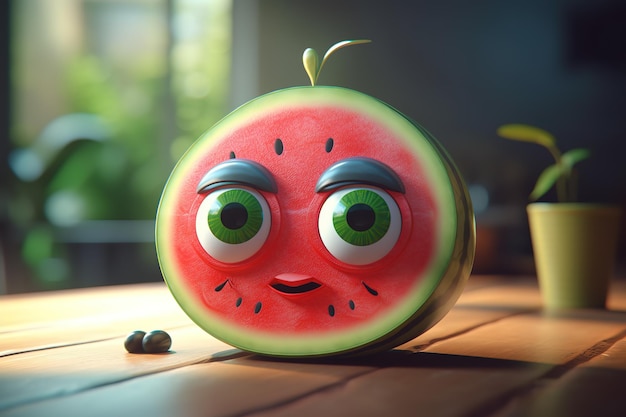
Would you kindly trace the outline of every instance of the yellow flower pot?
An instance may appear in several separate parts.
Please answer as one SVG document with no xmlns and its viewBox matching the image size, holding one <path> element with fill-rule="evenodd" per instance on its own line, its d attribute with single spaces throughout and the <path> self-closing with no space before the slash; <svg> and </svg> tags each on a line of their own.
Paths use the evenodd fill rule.
<svg viewBox="0 0 626 417">
<path fill-rule="evenodd" d="M 620 209 L 614 206 L 578 203 L 531 203 L 527 208 L 533 249 L 539 284 L 544 306 L 548 309 L 581 308 L 604 308 L 615 261 L 620 213 Z"/>
</svg>

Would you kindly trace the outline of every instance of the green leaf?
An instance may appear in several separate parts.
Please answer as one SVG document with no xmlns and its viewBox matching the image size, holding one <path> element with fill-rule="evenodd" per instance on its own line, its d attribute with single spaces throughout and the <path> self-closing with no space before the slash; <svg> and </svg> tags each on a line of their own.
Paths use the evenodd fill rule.
<svg viewBox="0 0 626 417">
<path fill-rule="evenodd" d="M 319 60 L 317 52 L 313 48 L 308 48 L 304 51 L 302 59 L 304 67 L 311 82 L 311 85 L 314 86 L 317 80 L 317 77 L 319 73 Z"/>
<path fill-rule="evenodd" d="M 566 152 L 562 155 L 561 160 L 566 169 L 570 171 L 576 163 L 577 163 L 590 157 L 590 151 L 586 149 L 582 148 L 577 148 Z"/>
<path fill-rule="evenodd" d="M 562 171 L 558 165 L 554 164 L 546 168 L 540 175 L 536 183 L 534 188 L 531 193 L 529 198 L 534 201 L 540 198 L 549 191 L 549 189 L 553 187 L 561 175 Z"/>
<path fill-rule="evenodd" d="M 544 146 L 548 148 L 552 148 L 556 146 L 556 141 L 552 134 L 542 129 L 533 126 L 522 124 L 506 124 L 497 129 L 497 133 L 504 138 L 514 140 L 535 143 Z"/>
</svg>

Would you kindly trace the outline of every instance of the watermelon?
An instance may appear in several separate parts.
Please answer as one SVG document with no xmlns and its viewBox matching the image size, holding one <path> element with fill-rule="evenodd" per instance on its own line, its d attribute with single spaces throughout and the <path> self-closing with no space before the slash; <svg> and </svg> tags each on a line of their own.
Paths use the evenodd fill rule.
<svg viewBox="0 0 626 417">
<path fill-rule="evenodd" d="M 329 55 L 345 46 L 370 42 L 362 39 L 333 44 L 320 63 L 316 51 L 308 47 L 302 58 L 312 86 L 288 88 L 263 95 L 236 109 L 201 136 L 180 159 L 163 190 L 156 221 L 156 249 L 163 277 L 176 300 L 193 321 L 213 336 L 240 349 L 265 355 L 283 357 L 310 357 L 372 353 L 392 348 L 409 341 L 438 322 L 456 302 L 471 271 L 474 256 L 475 228 L 470 198 L 457 168 L 441 145 L 426 130 L 390 106 L 374 98 L 347 88 L 315 86 L 318 75 Z"/>
<path fill-rule="evenodd" d="M 309 86 L 283 89 L 259 97 L 239 107 L 202 135 L 179 160 L 164 188 L 156 218 L 156 248 L 163 277 L 179 305 L 196 324 L 215 337 L 237 348 L 260 354 L 279 357 L 311 357 L 370 353 L 391 349 L 416 337 L 439 321 L 455 303 L 472 269 L 475 237 L 473 208 L 464 183 L 450 156 L 426 130 L 390 106 L 368 95 L 341 87 Z"/>
</svg>

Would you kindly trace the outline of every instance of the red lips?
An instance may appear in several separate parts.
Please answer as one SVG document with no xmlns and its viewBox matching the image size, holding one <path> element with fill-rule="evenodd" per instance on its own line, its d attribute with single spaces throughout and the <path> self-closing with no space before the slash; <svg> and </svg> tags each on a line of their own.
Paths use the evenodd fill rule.
<svg viewBox="0 0 626 417">
<path fill-rule="evenodd" d="M 273 289 L 284 295 L 297 295 L 307 293 L 315 290 L 323 286 L 319 282 L 309 275 L 290 273 L 284 273 L 276 276 L 270 285 Z"/>
</svg>

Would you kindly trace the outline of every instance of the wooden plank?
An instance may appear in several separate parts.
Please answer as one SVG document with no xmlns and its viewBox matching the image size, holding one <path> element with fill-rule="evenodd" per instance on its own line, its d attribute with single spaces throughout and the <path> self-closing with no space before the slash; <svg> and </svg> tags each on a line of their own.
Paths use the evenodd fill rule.
<svg viewBox="0 0 626 417">
<path fill-rule="evenodd" d="M 423 350 L 436 343 L 452 338 L 457 337 L 464 333 L 468 332 L 477 328 L 524 312 L 526 310 L 484 310 L 473 308 L 469 308 L 462 306 L 457 306 L 452 310 L 438 323 L 435 326 L 416 338 L 398 347 L 397 349 L 417 351 Z"/>
<path fill-rule="evenodd" d="M 434 343 L 448 339 L 477 328 L 522 313 L 538 311 L 541 307 L 540 300 L 535 283 L 526 279 L 522 280 L 485 280 L 481 277 L 473 279 L 474 285 L 463 293 L 454 307 L 440 322 L 423 334 L 398 348 L 415 351 L 424 349 Z M 487 282 L 488 286 L 480 285 Z"/>
<path fill-rule="evenodd" d="M 162 308 L 157 312 L 151 311 L 138 315 L 131 314 L 115 315 L 104 317 L 84 317 L 54 322 L 40 328 L 29 328 L 19 331 L 8 332 L 0 335 L 0 357 L 31 351 L 98 341 L 115 338 L 125 337 L 134 330 L 142 330 L 147 331 L 159 329 L 196 326 L 179 308 L 174 309 Z"/>
<path fill-rule="evenodd" d="M 196 326 L 187 328 L 166 329 L 173 339 L 171 353 L 154 355 L 127 353 L 123 346 L 124 337 L 97 342 L 7 356 L 0 358 L 0 411 L 26 403 L 82 391 L 95 387 L 115 383 L 140 376 L 201 362 L 241 355 L 241 352 L 213 338 Z"/>
<path fill-rule="evenodd" d="M 608 369 L 622 372 L 626 372 L 626 330 L 615 336 L 615 342 L 612 340 L 607 340 L 597 343 L 597 350 L 599 354 L 595 355 L 591 360 L 583 364 L 583 368 L 597 368 Z M 603 350 L 606 345 L 607 349 Z"/>
<path fill-rule="evenodd" d="M 603 343 L 618 338 L 623 339 L 625 316 L 622 312 L 599 311 L 572 311 L 548 315 L 546 313 L 512 317 L 434 345 L 430 351 L 445 350 L 451 346 L 458 347 L 458 354 L 442 353 L 430 353 L 416 369 L 409 369 L 412 361 L 404 359 L 398 367 L 391 367 L 356 378 L 344 386 L 327 392 L 321 392 L 265 411 L 253 416 L 292 416 L 345 415 L 374 416 L 385 414 L 455 416 L 489 415 L 507 403 L 518 404 L 512 411 L 508 406 L 498 416 L 519 416 L 540 415 L 553 416 L 626 415 L 621 392 L 626 381 L 626 347 L 621 342 L 607 352 L 607 356 L 601 355 Z M 562 383 L 565 387 L 554 386 L 533 402 L 527 403 L 519 399 L 539 386 L 552 383 L 556 375 L 575 367 L 593 355 L 600 359 L 592 360 L 582 369 L 575 368 Z M 492 346 L 488 334 L 502 336 L 510 326 L 516 330 Z M 524 338 L 525 333 L 535 337 L 528 342 Z M 539 327 L 533 336 L 528 330 Z M 573 401 L 569 400 L 574 392 L 578 397 Z M 618 369 L 607 373 L 607 366 Z M 389 412 L 389 404 L 393 404 L 393 411 Z M 606 384 L 611 384 L 611 389 L 605 389 Z M 473 355 L 467 357 L 467 348 Z"/>
<path fill-rule="evenodd" d="M 539 291 L 537 278 L 532 276 L 471 276 L 465 289 L 459 300 L 457 305 L 469 304 L 492 308 L 500 306 L 506 308 L 518 307 L 523 308 L 541 307 L 541 299 Z M 607 301 L 607 309 L 615 311 L 626 311 L 626 277 L 614 277 L 611 281 Z"/>
<path fill-rule="evenodd" d="M 157 417 L 220 416 L 245 415 L 256 410 L 267 408 L 339 384 L 344 380 L 371 371 L 369 366 L 286 362 L 259 360 L 238 359 L 225 362 L 203 363 L 101 387 L 70 396 L 62 397 L 13 408 L 4 412 L 3 417 L 54 415 L 69 417 L 88 415 L 92 417 L 106 417 L 124 415 L 132 415 Z"/>
<path fill-rule="evenodd" d="M 389 359 L 374 371 L 358 375 L 322 390 L 315 391 L 304 397 L 296 397 L 286 402 L 276 404 L 248 415 L 257 417 L 266 416 L 297 416 L 301 417 L 326 416 L 417 416 L 470 416 L 474 410 L 499 399 L 499 397 L 528 384 L 547 371 L 545 366 L 511 361 L 463 357 L 451 355 L 394 351 L 383 354 Z"/>
<path fill-rule="evenodd" d="M 531 277 L 502 277 L 491 280 L 485 282 L 483 277 L 475 277 L 470 280 L 478 281 L 475 288 L 470 287 L 462 294 L 456 305 L 471 307 L 477 307 L 495 310 L 501 309 L 508 310 L 517 309 L 515 310 L 536 309 L 541 307 L 541 300 L 536 279 Z"/>
<path fill-rule="evenodd" d="M 0 334 L 0 357 L 28 351 L 38 350 L 67 345 L 71 345 L 126 336 L 131 331 L 139 329 L 146 331 L 157 329 L 182 327 L 194 325 L 173 299 L 164 285 L 145 284 L 136 286 L 97 288 L 89 291 L 85 290 L 61 292 L 58 299 L 52 293 L 6 298 L 1 301 L 0 314 L 10 314 L 9 319 L 13 324 L 2 326 Z"/>
<path fill-rule="evenodd" d="M 626 325 L 626 313 L 613 312 L 605 310 L 581 310 L 558 313 L 538 312 L 518 315 L 480 327 L 472 331 L 430 346 L 425 351 L 439 353 L 482 357 L 550 364 L 562 364 L 575 357 L 593 345 L 597 341 L 609 338 L 620 332 Z"/>
<path fill-rule="evenodd" d="M 151 330 L 155 328 L 177 327 L 192 324 L 162 284 L 142 284 L 138 285 L 97 288 L 89 290 L 66 291 L 14 297 L 5 297 L 0 305 L 0 316 L 8 316 L 12 321 L 12 325 L 0 327 L 0 356 L 57 346 L 76 344 L 122 336 L 135 329 Z M 488 313 L 469 314 L 465 313 L 457 315 L 446 323 L 457 323 L 454 329 L 439 324 L 437 333 L 430 332 L 431 339 L 438 339 L 468 326 L 476 325 L 483 320 L 496 319 L 510 313 L 492 315 Z M 477 293 L 473 292 L 470 296 L 463 295 L 459 304 L 476 303 Z M 480 286 L 485 284 L 485 278 L 472 281 L 474 288 L 478 285 L 478 300 L 482 300 Z"/>
<path fill-rule="evenodd" d="M 498 413 L 497 417 L 507 417 L 535 415 L 561 417 L 585 417 L 589 416 L 618 417 L 626 416 L 626 401 L 624 401 L 624 388 L 626 384 L 626 328 L 619 333 L 610 338 L 598 342 L 572 362 L 576 362 L 550 373 L 542 380 L 542 384 L 523 398 L 512 402 Z"/>
<path fill-rule="evenodd" d="M 78 320 L 87 317 L 91 320 L 97 317 L 104 319 L 112 318 L 116 316 L 147 316 L 161 308 L 168 309 L 173 308 L 176 304 L 173 298 L 163 283 L 152 283 L 132 285 L 90 288 L 50 292 L 0 296 L 0 334 L 32 328 L 39 328 L 65 320 Z"/>
</svg>

